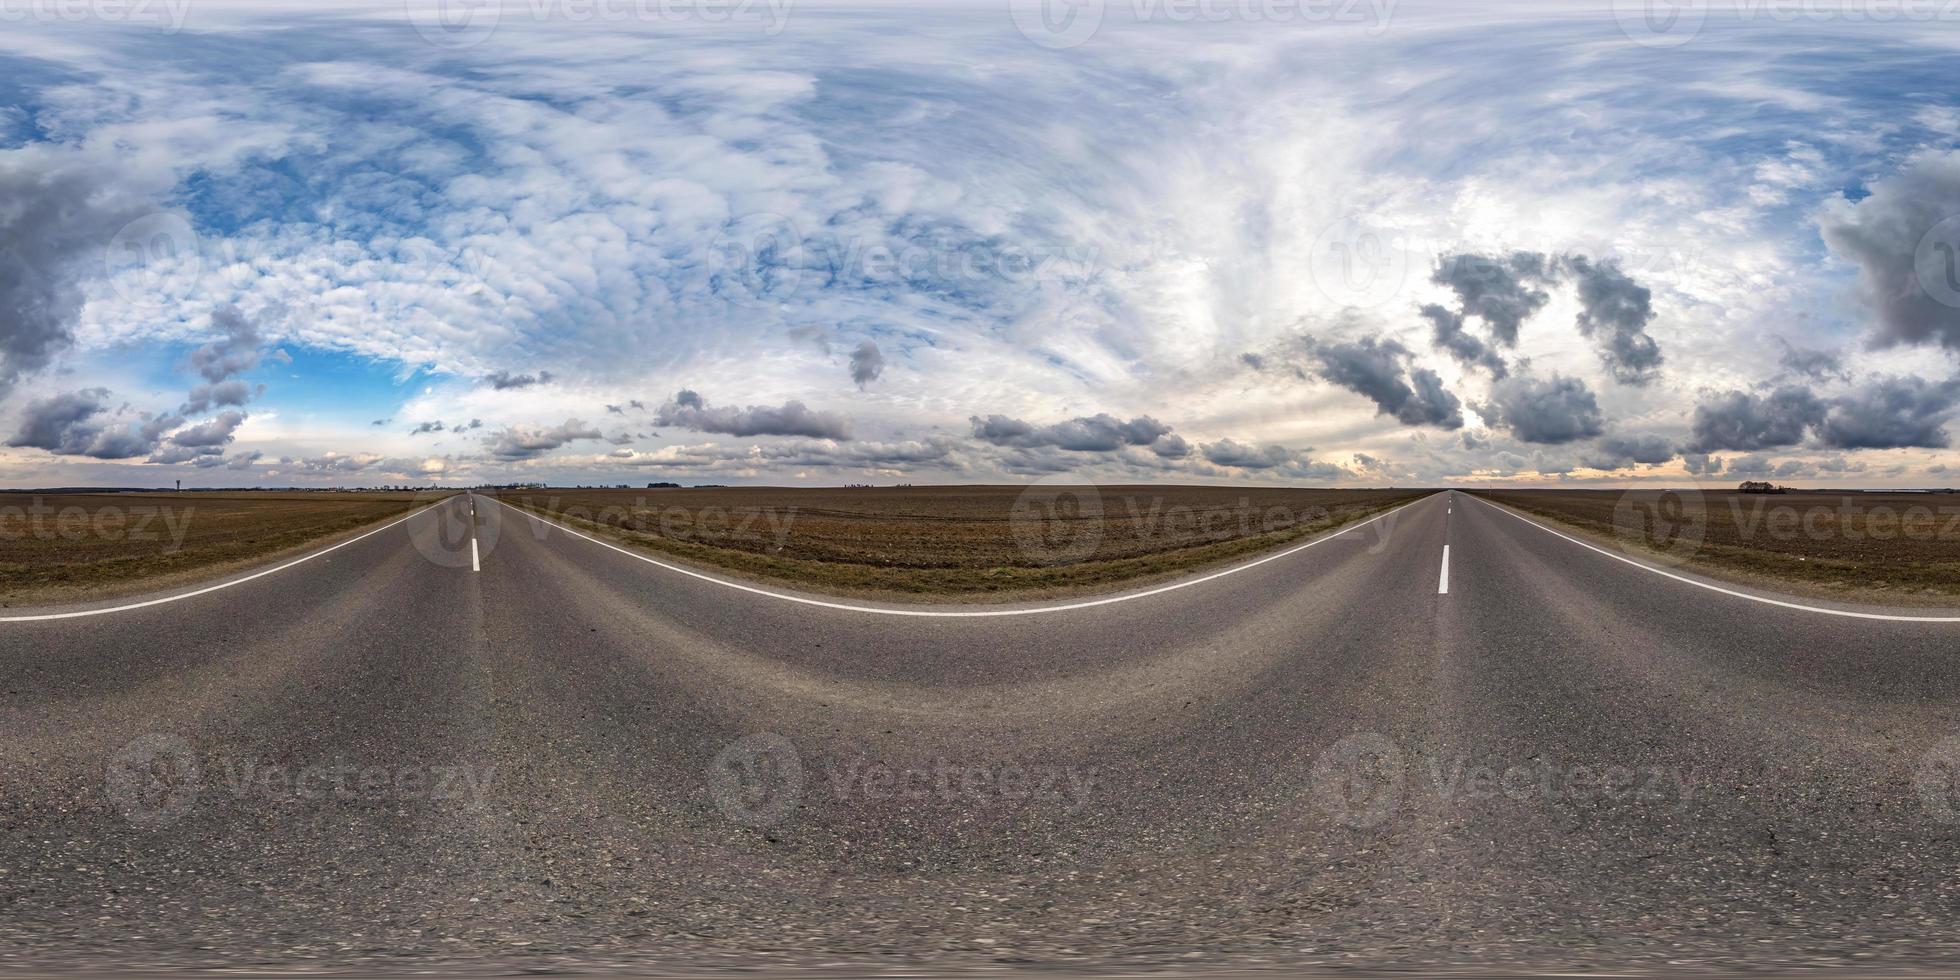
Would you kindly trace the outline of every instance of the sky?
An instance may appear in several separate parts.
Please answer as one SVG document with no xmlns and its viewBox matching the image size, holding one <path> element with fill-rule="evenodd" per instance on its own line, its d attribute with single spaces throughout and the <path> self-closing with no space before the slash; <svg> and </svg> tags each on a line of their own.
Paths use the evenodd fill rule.
<svg viewBox="0 0 1960 980">
<path fill-rule="evenodd" d="M 493 0 L 319 5 L 170 0 L 0 0 L 0 486 L 319 486 L 469 484 L 1173 482 L 1311 485 L 1727 485 L 1753 478 L 1799 486 L 1916 487 L 1960 484 L 1951 426 L 1960 409 L 1960 7 L 1916 0 L 1428 4 L 1405 0 L 998 0 L 961 4 L 844 4 L 797 0 Z"/>
</svg>

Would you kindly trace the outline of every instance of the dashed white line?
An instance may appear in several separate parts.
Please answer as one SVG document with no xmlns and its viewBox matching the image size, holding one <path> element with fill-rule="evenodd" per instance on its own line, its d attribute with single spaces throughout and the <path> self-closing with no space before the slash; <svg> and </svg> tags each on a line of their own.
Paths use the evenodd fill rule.
<svg viewBox="0 0 1960 980">
<path fill-rule="evenodd" d="M 1938 617 L 1870 613 L 1813 606 L 1755 595 L 1725 588 L 1653 567 L 1572 537 L 1489 501 L 1481 501 L 1487 505 L 1532 526 L 1590 550 L 1648 572 L 1703 589 L 1755 602 L 1825 615 L 1872 620 L 1927 623 L 1960 623 L 1960 616 Z"/>
<path fill-rule="evenodd" d="M 1450 547 L 1447 543 L 1443 549 L 1439 582 L 1438 594 L 1449 594 L 1449 563 Z"/>
<path fill-rule="evenodd" d="M 473 528 L 472 533 L 471 546 L 472 572 L 480 572 L 480 560 L 477 540 Z"/>
<path fill-rule="evenodd" d="M 439 501 L 365 533 L 284 564 L 233 580 L 175 595 L 112 607 L 69 612 L 0 617 L 0 623 L 25 622 L 71 619 L 97 616 L 149 607 L 183 600 L 225 589 L 285 570 L 360 541 L 441 506 Z"/>
<path fill-rule="evenodd" d="M 707 575 L 651 558 L 606 542 L 492 497 L 498 503 L 525 515 L 534 521 L 553 527 L 631 558 L 719 586 L 790 602 L 844 611 L 883 615 L 930 618 L 981 618 L 1023 616 L 1070 611 L 1131 601 L 1195 586 L 1281 559 L 1350 533 L 1394 515 L 1429 498 L 1425 496 L 1387 512 L 1289 549 L 1203 576 L 1144 591 L 1061 605 L 1007 609 L 950 610 L 884 608 L 826 601 L 753 587 Z"/>
</svg>

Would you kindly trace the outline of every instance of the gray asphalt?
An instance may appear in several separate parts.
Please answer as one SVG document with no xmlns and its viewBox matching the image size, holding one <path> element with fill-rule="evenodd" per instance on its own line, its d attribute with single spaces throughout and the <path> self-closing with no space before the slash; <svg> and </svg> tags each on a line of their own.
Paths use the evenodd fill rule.
<svg viewBox="0 0 1960 980">
<path fill-rule="evenodd" d="M 1462 494 L 1438 493 L 1376 524 L 1236 575 L 1131 602 L 1013 619 L 909 619 L 798 605 L 669 573 L 480 498 L 456 497 L 403 524 L 281 573 L 191 599 L 94 618 L 0 626 L 0 968 L 563 969 L 999 970 L 1033 965 L 1109 969 L 1597 968 L 1661 972 L 1744 965 L 1948 969 L 1960 966 L 1960 741 L 1960 626 L 1839 619 L 1722 596 L 1606 559 Z M 1450 546 L 1450 593 L 1437 594 L 1444 545 Z"/>
</svg>

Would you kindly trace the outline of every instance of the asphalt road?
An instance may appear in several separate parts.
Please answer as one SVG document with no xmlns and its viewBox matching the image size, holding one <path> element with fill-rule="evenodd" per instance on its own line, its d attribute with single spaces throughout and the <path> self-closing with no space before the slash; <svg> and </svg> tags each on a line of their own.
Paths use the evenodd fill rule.
<svg viewBox="0 0 1960 980">
<path fill-rule="evenodd" d="M 1740 965 L 1960 966 L 1960 741 L 1960 624 L 1859 620 L 1751 602 L 1613 561 L 1463 494 L 1440 493 L 1326 542 L 1242 572 L 1127 602 L 1012 617 L 905 617 L 787 602 L 660 569 L 476 496 L 463 498 L 278 573 L 175 602 L 75 619 L 0 624 L 0 968 L 231 967 L 666 969 L 726 966 L 994 969 L 1030 964 L 1193 970 L 1261 966 L 1683 969 Z"/>
</svg>

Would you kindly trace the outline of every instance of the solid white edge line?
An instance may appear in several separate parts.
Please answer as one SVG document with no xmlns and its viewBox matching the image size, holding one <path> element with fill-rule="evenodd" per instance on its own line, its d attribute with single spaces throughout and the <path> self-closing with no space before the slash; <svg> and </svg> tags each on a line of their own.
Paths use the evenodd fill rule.
<svg viewBox="0 0 1960 980">
<path fill-rule="evenodd" d="M 438 501 L 386 524 L 339 543 L 281 565 L 240 578 L 209 586 L 189 592 L 119 606 L 79 611 L 21 616 L 0 617 L 0 623 L 44 621 L 90 617 L 144 608 L 184 600 L 239 585 L 295 566 L 352 544 L 425 513 L 431 512 L 444 502 Z"/>
<path fill-rule="evenodd" d="M 1960 623 L 1960 616 L 1942 617 L 1910 616 L 1862 612 L 1813 606 L 1736 591 L 1669 572 L 1612 552 L 1565 534 L 1489 501 L 1482 501 L 1486 505 L 1535 527 L 1580 546 L 1643 570 L 1699 588 L 1751 601 L 1802 611 L 1842 617 L 1899 622 L 1932 623 Z"/>
<path fill-rule="evenodd" d="M 836 610 L 883 615 L 934 618 L 974 618 L 1021 616 L 1062 612 L 1131 601 L 1195 586 L 1289 556 L 1324 542 L 1338 538 L 1429 499 L 1429 494 L 1410 503 L 1280 552 L 1197 578 L 1182 581 L 1145 591 L 1062 605 L 1005 609 L 953 610 L 897 609 L 832 602 L 777 592 L 724 580 L 660 561 L 611 544 L 493 497 L 501 505 L 523 514 L 534 520 L 640 561 L 713 584 L 775 599 Z"/>
<path fill-rule="evenodd" d="M 1443 549 L 1439 582 L 1438 594 L 1448 594 L 1449 588 L 1449 562 L 1450 546 L 1446 543 Z"/>
</svg>

